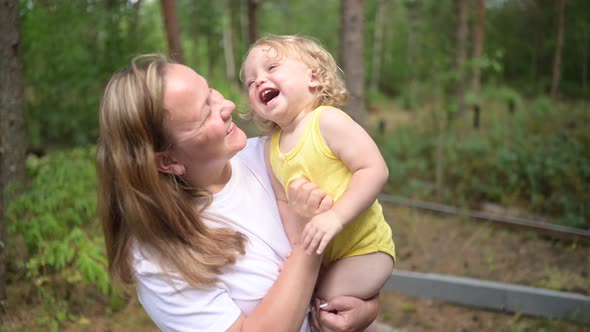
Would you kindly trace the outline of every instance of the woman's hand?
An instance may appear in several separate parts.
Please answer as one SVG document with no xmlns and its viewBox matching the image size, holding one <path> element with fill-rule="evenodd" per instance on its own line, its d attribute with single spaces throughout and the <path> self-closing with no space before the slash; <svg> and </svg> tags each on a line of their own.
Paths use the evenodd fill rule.
<svg viewBox="0 0 590 332">
<path fill-rule="evenodd" d="M 379 311 L 379 306 L 378 295 L 368 300 L 364 301 L 358 298 L 346 296 L 338 296 L 333 298 L 327 303 L 320 307 L 321 300 L 316 299 L 310 315 L 312 331 L 317 332 L 330 332 L 328 331 L 340 332 L 363 331 L 373 323 L 377 316 Z"/>
<path fill-rule="evenodd" d="M 313 183 L 305 179 L 297 179 L 290 184 L 288 198 L 289 196 L 289 208 L 300 225 L 302 227 L 315 216 L 328 210 L 333 206 L 333 198 L 327 195 L 323 190 Z"/>
</svg>

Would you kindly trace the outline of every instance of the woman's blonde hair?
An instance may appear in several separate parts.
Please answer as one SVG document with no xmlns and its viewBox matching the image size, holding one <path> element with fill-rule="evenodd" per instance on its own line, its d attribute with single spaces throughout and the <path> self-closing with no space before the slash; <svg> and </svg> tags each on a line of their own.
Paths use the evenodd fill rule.
<svg viewBox="0 0 590 332">
<path fill-rule="evenodd" d="M 316 73 L 319 83 L 314 99 L 311 106 L 314 109 L 321 105 L 338 107 L 344 105 L 348 99 L 349 95 L 342 77 L 342 71 L 338 66 L 334 58 L 322 45 L 319 41 L 308 36 L 294 35 L 270 35 L 257 40 L 252 44 L 246 54 L 244 60 L 253 49 L 262 46 L 267 46 L 277 51 L 277 59 L 285 57 L 293 57 L 301 61 Z M 246 118 L 253 119 L 257 127 L 265 134 L 270 133 L 278 129 L 278 125 L 271 121 L 262 118 L 257 115 L 250 109 L 245 114 Z M 244 81 L 243 64 L 240 73 L 240 79 Z"/>
<path fill-rule="evenodd" d="M 134 283 L 131 250 L 134 241 L 154 254 L 165 271 L 178 271 L 189 284 L 196 286 L 214 283 L 222 267 L 235 262 L 237 255 L 244 253 L 244 235 L 227 228 L 208 228 L 203 221 L 202 209 L 197 208 L 197 198 L 210 203 L 211 195 L 203 190 L 189 186 L 181 177 L 161 173 L 157 170 L 156 153 L 166 151 L 174 146 L 172 135 L 165 131 L 163 123 L 165 112 L 163 100 L 165 85 L 165 72 L 170 61 L 160 55 L 143 55 L 133 59 L 129 68 L 114 74 L 106 86 L 99 110 L 100 135 L 97 147 L 96 163 L 99 186 L 99 218 L 103 226 L 110 276 L 116 280 L 127 284 Z"/>
</svg>

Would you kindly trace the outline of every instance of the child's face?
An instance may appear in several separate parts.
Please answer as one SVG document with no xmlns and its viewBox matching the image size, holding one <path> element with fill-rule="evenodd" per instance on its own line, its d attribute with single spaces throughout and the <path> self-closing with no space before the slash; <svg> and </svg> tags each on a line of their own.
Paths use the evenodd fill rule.
<svg viewBox="0 0 590 332">
<path fill-rule="evenodd" d="M 314 71 L 295 57 L 285 55 L 279 57 L 276 50 L 268 46 L 262 45 L 252 49 L 245 60 L 244 69 L 244 76 L 250 103 L 256 114 L 263 118 L 274 122 L 283 128 L 291 123 L 299 116 L 305 115 L 311 106 L 318 83 Z"/>
</svg>

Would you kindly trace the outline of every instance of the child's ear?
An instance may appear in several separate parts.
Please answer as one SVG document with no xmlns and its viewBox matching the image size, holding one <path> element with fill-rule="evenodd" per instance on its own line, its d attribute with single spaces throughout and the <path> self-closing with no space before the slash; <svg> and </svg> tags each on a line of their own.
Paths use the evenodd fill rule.
<svg viewBox="0 0 590 332">
<path fill-rule="evenodd" d="M 319 78 L 317 74 L 317 69 L 314 69 L 310 70 L 310 76 L 309 87 L 312 88 L 317 88 L 320 84 Z"/>
<path fill-rule="evenodd" d="M 169 154 L 169 152 L 157 152 L 155 156 L 156 166 L 158 171 L 162 173 L 171 174 L 175 175 L 180 176 L 184 175 L 185 170 L 184 166 L 181 165 L 174 160 Z"/>
</svg>

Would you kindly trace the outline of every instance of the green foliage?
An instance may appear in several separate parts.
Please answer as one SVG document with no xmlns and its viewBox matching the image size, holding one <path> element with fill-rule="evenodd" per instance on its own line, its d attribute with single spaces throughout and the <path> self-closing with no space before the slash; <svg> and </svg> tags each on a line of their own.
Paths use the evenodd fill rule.
<svg viewBox="0 0 590 332">
<path fill-rule="evenodd" d="M 507 109 L 516 112 L 520 109 L 522 109 L 523 101 L 521 95 L 515 90 L 508 87 L 501 87 L 501 88 L 493 90 L 491 97 L 497 99 L 501 101 L 506 105 Z"/>
<path fill-rule="evenodd" d="M 333 54 L 336 59 L 339 59 L 339 40 L 334 33 L 340 23 L 339 11 L 340 1 L 335 0 L 315 1 L 299 1 L 278 0 L 274 1 L 265 1 L 261 2 L 259 13 L 260 37 L 270 33 L 275 34 L 302 34 L 312 36 L 316 38 Z"/>
<path fill-rule="evenodd" d="M 163 28 L 159 1 L 71 1 L 63 0 L 41 1 L 21 0 L 21 30 L 25 75 L 25 101 L 27 126 L 31 146 L 88 144 L 96 141 L 98 104 L 104 85 L 113 72 L 125 66 L 132 55 L 139 53 L 166 53 L 167 45 Z M 450 100 L 449 87 L 456 78 L 453 62 L 456 54 L 457 11 L 452 1 L 423 0 L 419 1 L 365 1 L 364 29 L 365 33 L 364 65 L 368 74 L 374 60 L 380 61 L 379 92 L 391 97 L 399 98 L 406 109 L 416 109 L 429 95 L 442 93 L 448 104 L 446 108 L 451 113 L 457 108 Z M 546 1 L 525 2 L 512 0 L 487 3 L 484 53 L 481 58 L 468 61 L 464 69 L 481 68 L 482 84 L 497 82 L 511 85 L 519 95 L 535 96 L 547 92 L 551 79 L 556 36 L 555 6 Z M 186 63 L 216 83 L 226 80 L 224 54 L 224 24 L 231 21 L 235 67 L 239 68 L 248 45 L 246 4 L 239 1 L 223 2 L 179 0 L 176 5 Z M 335 0 L 323 1 L 277 1 L 262 1 L 258 7 L 259 34 L 306 34 L 318 38 L 339 61 L 341 52 L 338 35 L 340 2 Z M 561 90 L 566 96 L 589 98 L 588 79 L 588 55 L 590 51 L 590 25 L 583 13 L 590 11 L 590 2 L 583 0 L 567 1 L 565 39 L 562 60 Z M 376 18 L 379 12 L 385 13 L 380 54 L 376 54 Z M 467 105 L 475 103 L 479 97 L 467 94 Z M 416 82 L 428 88 L 416 90 Z"/>
<path fill-rule="evenodd" d="M 10 202 L 7 207 L 8 238 L 13 239 L 19 236 L 24 239 L 30 256 L 24 264 L 27 278 L 33 281 L 42 296 L 50 296 L 45 287 L 53 288 L 53 281 L 65 282 L 69 285 L 88 284 L 93 285 L 106 295 L 110 292 L 109 278 L 106 271 L 106 260 L 104 252 L 104 244 L 100 230 L 96 222 L 96 180 L 94 162 L 95 148 L 77 148 L 69 151 L 53 153 L 43 158 L 31 157 L 27 160 L 29 174 L 32 181 L 30 189 Z"/>
<path fill-rule="evenodd" d="M 584 108 L 576 105 L 564 107 L 566 113 L 560 112 L 546 97 L 535 100 L 511 117 L 502 107 L 494 109 L 486 106 L 487 112 L 505 115 L 496 117 L 495 123 L 479 131 L 456 131 L 445 138 L 444 149 L 445 197 L 451 205 L 465 202 L 472 206 L 487 201 L 513 206 L 520 206 L 530 211 L 550 215 L 557 222 L 568 226 L 589 228 L 590 210 L 588 203 L 590 199 L 590 166 L 590 128 Z M 402 195 L 430 199 L 434 198 L 434 180 L 436 137 L 427 130 L 419 128 L 400 129 L 381 146 L 390 170 L 390 180 L 387 189 Z"/>
<path fill-rule="evenodd" d="M 433 165 L 430 156 L 435 146 L 427 133 L 412 130 L 412 129 L 400 127 L 393 136 L 387 138 L 381 146 L 381 151 L 389 167 L 390 174 L 387 186 L 386 191 L 395 191 L 405 196 L 430 197 L 434 191 L 433 180 Z"/>
<path fill-rule="evenodd" d="M 139 22 L 134 14 L 134 8 L 128 1 L 76 1 L 55 0 L 51 1 L 21 1 L 23 58 L 25 71 L 25 96 L 26 122 L 29 133 L 30 145 L 40 147 L 48 143 L 63 145 L 86 144 L 95 142 L 98 134 L 97 115 L 102 89 L 113 72 L 123 67 L 131 56 L 138 52 L 161 52 L 165 49 L 161 29 L 154 29 L 153 14 L 159 20 L 158 4 L 144 5 L 146 16 Z M 149 9 L 155 6 L 156 12 Z"/>
</svg>

